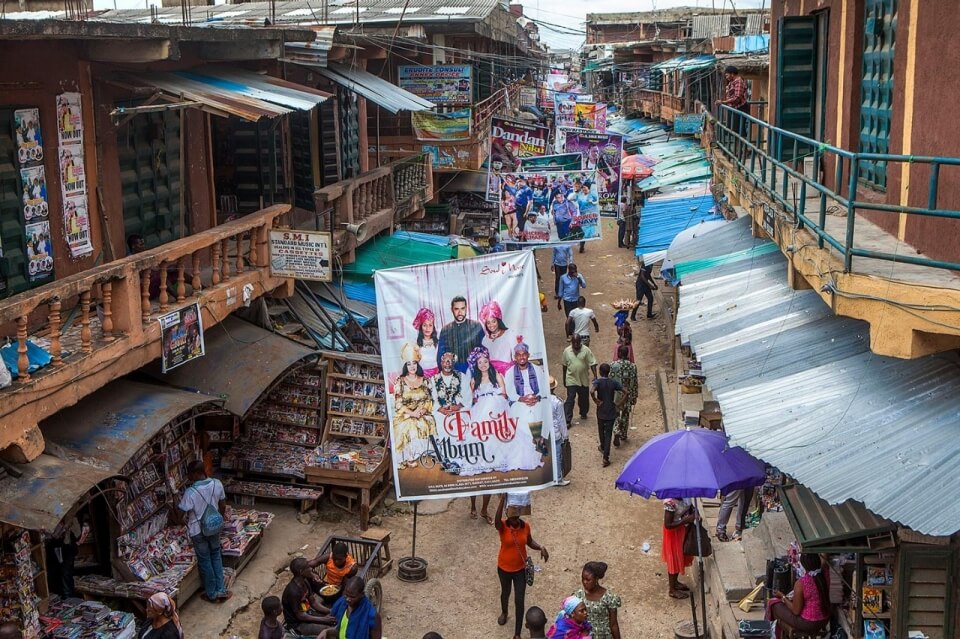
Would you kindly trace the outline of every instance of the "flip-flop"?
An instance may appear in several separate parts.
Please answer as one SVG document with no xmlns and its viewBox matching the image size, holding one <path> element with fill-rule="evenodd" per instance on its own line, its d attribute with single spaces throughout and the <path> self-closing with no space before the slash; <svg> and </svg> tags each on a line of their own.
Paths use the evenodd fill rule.
<svg viewBox="0 0 960 639">
<path fill-rule="evenodd" d="M 686 591 L 669 591 L 669 597 L 680 600 L 689 598 L 690 594 Z"/>
<path fill-rule="evenodd" d="M 690 588 L 681 582 L 678 582 L 676 588 L 677 590 L 685 592 L 689 592 Z"/>
<path fill-rule="evenodd" d="M 494 519 L 488 514 L 483 513 L 485 514 L 481 514 L 481 515 L 486 522 L 490 525 L 494 525 Z"/>
<path fill-rule="evenodd" d="M 473 519 L 477 519 L 478 515 L 476 510 L 475 509 L 471 509 L 470 514 L 470 518 Z"/>
<path fill-rule="evenodd" d="M 727 542 L 731 541 L 731 538 L 724 532 L 719 532 L 716 534 L 716 538 L 721 542 Z"/>
</svg>

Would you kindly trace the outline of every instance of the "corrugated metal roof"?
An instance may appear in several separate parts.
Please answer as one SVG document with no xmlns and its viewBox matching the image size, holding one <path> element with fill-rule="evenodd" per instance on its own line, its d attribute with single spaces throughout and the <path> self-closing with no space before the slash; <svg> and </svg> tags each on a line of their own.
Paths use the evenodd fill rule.
<svg viewBox="0 0 960 639">
<path fill-rule="evenodd" d="M 731 14 L 724 14 L 722 15 L 702 15 L 694 16 L 692 22 L 692 37 L 696 39 L 704 39 L 719 36 L 725 36 L 730 34 L 730 30 Z"/>
<path fill-rule="evenodd" d="M 804 486 L 799 484 L 791 484 L 779 489 L 784 510 L 803 552 L 824 552 L 841 550 L 846 552 L 870 550 L 866 537 L 886 532 L 893 531 L 896 527 L 894 523 L 875 515 L 858 502 L 851 500 L 835 505 L 830 505 Z"/>
<path fill-rule="evenodd" d="M 304 26 L 346 24 L 356 24 L 358 7 L 362 24 L 397 22 L 406 3 L 402 0 L 333 0 L 329 2 L 325 13 L 323 3 L 306 0 L 281 0 L 272 5 L 268 2 L 257 2 L 217 5 L 191 8 L 192 24 L 261 25 L 267 23 Z M 404 24 L 439 23 L 481 20 L 489 16 L 498 5 L 497 0 L 409 0 L 403 19 Z M 100 21 L 123 22 L 150 22 L 153 18 L 149 9 L 122 9 L 105 12 L 93 19 Z M 178 23 L 182 21 L 180 7 L 163 7 L 155 10 L 157 21 Z"/>
<path fill-rule="evenodd" d="M 278 78 L 238 68 L 219 66 L 205 66 L 185 71 L 125 74 L 123 77 L 139 85 L 153 87 L 177 99 L 185 99 L 203 103 L 206 109 L 219 115 L 233 115 L 249 121 L 256 121 L 263 117 L 272 118 L 301 110 L 309 110 L 329 98 L 330 94 Z"/>
<path fill-rule="evenodd" d="M 667 248 L 678 233 L 705 220 L 723 219 L 715 211 L 713 196 L 708 187 L 707 182 L 689 184 L 688 188 L 671 193 L 649 197 L 642 208 L 640 219 L 639 239 L 635 253 L 644 258 L 645 263 L 652 263 L 661 260 Z"/>
<path fill-rule="evenodd" d="M 960 484 L 960 359 L 952 353 L 911 360 L 882 357 L 869 352 L 868 324 L 835 316 L 814 291 L 794 291 L 786 285 L 786 263 L 781 254 L 767 254 L 748 263 L 728 264 L 690 274 L 681 286 L 677 330 L 696 352 L 710 387 L 721 404 L 725 427 L 733 445 L 738 445 L 795 478 L 832 505 L 854 499 L 874 513 L 927 535 L 949 535 L 960 530 L 960 500 L 942 499 Z"/>
<path fill-rule="evenodd" d="M 316 68 L 317 72 L 324 76 L 366 98 L 395 114 L 401 111 L 425 111 L 433 109 L 435 105 L 428 101 L 364 70 L 350 67 L 339 64 L 332 63 L 326 68 Z"/>
<path fill-rule="evenodd" d="M 321 26 L 313 28 L 316 34 L 315 40 L 308 42 L 289 42 L 284 44 L 284 61 L 310 66 L 326 66 L 329 52 L 333 47 L 337 26 Z"/>
</svg>

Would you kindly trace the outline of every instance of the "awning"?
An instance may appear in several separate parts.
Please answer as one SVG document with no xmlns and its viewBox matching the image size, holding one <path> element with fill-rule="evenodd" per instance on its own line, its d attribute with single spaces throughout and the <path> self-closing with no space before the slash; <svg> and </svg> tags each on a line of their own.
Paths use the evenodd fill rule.
<svg viewBox="0 0 960 639">
<path fill-rule="evenodd" d="M 202 103 L 204 110 L 223 116 L 232 115 L 254 123 L 262 117 L 273 118 L 293 112 L 309 110 L 331 97 L 328 93 L 273 77 L 238 68 L 217 66 L 206 66 L 184 71 L 126 74 L 121 77 L 140 86 L 153 87 L 172 98 Z"/>
<path fill-rule="evenodd" d="M 785 512 L 802 550 L 806 552 L 854 552 L 871 550 L 868 538 L 895 530 L 897 526 L 891 521 L 878 517 L 857 501 L 849 500 L 837 505 L 829 504 L 803 485 L 795 484 L 778 489 Z"/>
<path fill-rule="evenodd" d="M 39 426 L 46 442 L 46 452 L 106 471 L 110 474 L 117 474 L 133 455 L 168 423 L 187 411 L 208 402 L 210 411 L 219 410 L 220 399 L 208 395 L 175 389 L 167 386 L 120 379 L 112 382 L 75 404 L 42 421 Z"/>
<path fill-rule="evenodd" d="M 316 67 L 317 72 L 335 82 L 349 89 L 395 114 L 401 111 L 424 111 L 434 109 L 434 104 L 366 71 L 338 64 L 331 63 L 328 67 Z"/>
<path fill-rule="evenodd" d="M 224 409 L 242 418 L 260 396 L 289 368 L 317 354 L 314 350 L 243 320 L 231 316 L 205 332 L 205 357 L 187 363 L 165 374 L 161 372 L 159 362 L 153 362 L 142 371 L 170 386 L 219 398 L 224 402 Z"/>
</svg>

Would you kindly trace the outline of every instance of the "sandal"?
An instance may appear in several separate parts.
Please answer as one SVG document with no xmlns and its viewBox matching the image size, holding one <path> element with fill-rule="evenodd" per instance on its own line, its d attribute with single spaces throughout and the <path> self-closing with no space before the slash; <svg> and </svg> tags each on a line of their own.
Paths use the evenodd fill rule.
<svg viewBox="0 0 960 639">
<path fill-rule="evenodd" d="M 604 459 L 602 463 L 602 467 L 607 467 L 611 465 L 611 463 L 609 459 Z"/>
<path fill-rule="evenodd" d="M 717 540 L 721 542 L 727 542 L 731 541 L 731 538 L 724 532 L 717 532 L 716 535 Z"/>
<path fill-rule="evenodd" d="M 218 601 L 214 598 L 211 598 L 204 593 L 203 592 L 200 596 L 202 600 L 207 602 L 210 603 L 215 603 Z"/>
<path fill-rule="evenodd" d="M 233 597 L 233 592 L 227 591 L 217 596 L 216 601 L 218 603 L 223 603 L 227 601 Z"/>
<path fill-rule="evenodd" d="M 680 600 L 689 598 L 690 594 L 686 591 L 679 590 L 675 591 L 669 591 L 669 597 Z"/>
<path fill-rule="evenodd" d="M 690 588 L 686 585 L 683 583 L 678 581 L 676 585 L 676 589 L 683 592 L 689 592 Z"/>
<path fill-rule="evenodd" d="M 614 447 L 619 448 L 621 444 L 621 439 L 620 435 L 615 435 L 613 439 L 613 443 Z"/>
<path fill-rule="evenodd" d="M 475 508 L 470 510 L 470 518 L 475 520 L 478 516 L 477 511 Z"/>
<path fill-rule="evenodd" d="M 494 525 L 494 520 L 488 513 L 482 512 L 481 515 L 484 520 L 490 525 Z"/>
</svg>

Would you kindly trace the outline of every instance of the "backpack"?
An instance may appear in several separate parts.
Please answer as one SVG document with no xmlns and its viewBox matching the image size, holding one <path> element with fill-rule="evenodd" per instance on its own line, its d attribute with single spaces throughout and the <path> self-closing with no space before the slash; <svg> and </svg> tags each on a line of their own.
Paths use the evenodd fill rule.
<svg viewBox="0 0 960 639">
<path fill-rule="evenodd" d="M 225 522 L 223 517 L 215 505 L 208 502 L 199 489 L 194 487 L 194 489 L 206 505 L 204 510 L 198 522 L 200 524 L 201 534 L 206 537 L 215 536 L 219 537 L 223 529 Z"/>
</svg>

